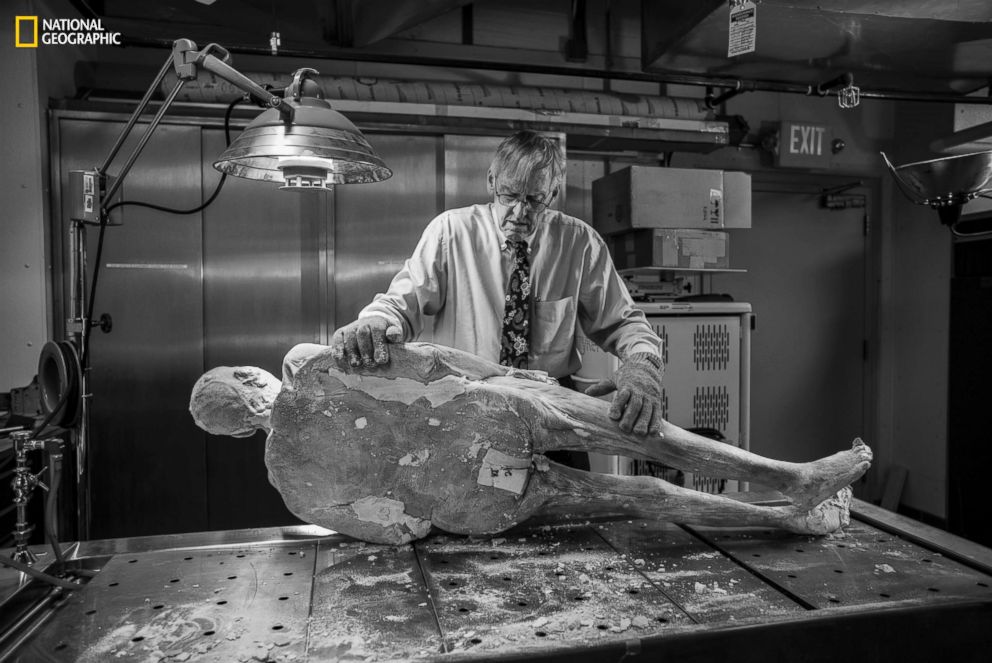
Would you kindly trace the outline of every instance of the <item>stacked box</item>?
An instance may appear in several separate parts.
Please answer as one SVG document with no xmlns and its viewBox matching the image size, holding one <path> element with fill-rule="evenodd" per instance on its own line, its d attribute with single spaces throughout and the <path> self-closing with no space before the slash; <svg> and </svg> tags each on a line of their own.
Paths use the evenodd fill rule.
<svg viewBox="0 0 992 663">
<path fill-rule="evenodd" d="M 751 174 L 734 171 L 724 171 L 723 175 L 724 181 L 724 197 L 725 201 L 724 214 L 724 228 L 751 228 L 752 195 L 751 180 Z"/>
<path fill-rule="evenodd" d="M 683 169 L 631 166 L 595 180 L 592 184 L 593 198 L 593 225 L 603 236 L 643 228 L 695 228 L 717 230 L 724 228 L 723 172 L 718 170 Z"/>
<path fill-rule="evenodd" d="M 618 269 L 646 267 L 690 269 L 729 269 L 729 235 L 722 230 L 729 228 L 749 228 L 751 224 L 751 176 L 746 173 L 717 170 L 630 166 L 593 181 L 593 226 L 607 241 Z"/>
<path fill-rule="evenodd" d="M 729 237 L 727 232 L 689 229 L 646 229 L 607 236 L 606 240 L 617 269 L 648 267 L 691 269 L 717 269 L 729 267 Z"/>
</svg>

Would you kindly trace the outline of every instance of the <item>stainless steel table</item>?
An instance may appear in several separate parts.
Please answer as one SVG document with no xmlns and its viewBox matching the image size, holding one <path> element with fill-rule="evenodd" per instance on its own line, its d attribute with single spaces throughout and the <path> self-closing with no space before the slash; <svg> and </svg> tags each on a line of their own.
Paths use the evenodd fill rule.
<svg viewBox="0 0 992 663">
<path fill-rule="evenodd" d="M 85 542 L 74 547 L 74 563 L 101 570 L 88 584 L 70 592 L 34 591 L 34 598 L 4 603 L 6 624 L 35 610 L 2 639 L 7 661 L 241 661 L 520 660 L 837 661 L 988 661 L 992 651 L 992 551 L 858 501 L 851 526 L 844 532 L 819 539 L 763 529 L 706 529 L 628 519 L 564 520 L 530 523 L 489 541 L 442 535 L 401 547 L 366 544 L 312 527 L 277 528 Z"/>
</svg>

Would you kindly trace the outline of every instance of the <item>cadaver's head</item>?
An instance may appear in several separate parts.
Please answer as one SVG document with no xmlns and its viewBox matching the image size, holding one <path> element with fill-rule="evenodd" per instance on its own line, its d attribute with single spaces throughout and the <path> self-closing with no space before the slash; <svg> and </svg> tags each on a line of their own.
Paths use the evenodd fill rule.
<svg viewBox="0 0 992 663">
<path fill-rule="evenodd" d="M 254 367 L 217 367 L 202 375 L 193 387 L 190 403 L 190 411 L 196 424 L 210 434 L 238 437 L 248 437 L 260 429 L 270 431 L 269 420 L 274 402 L 281 388 L 281 382 L 265 370 Z"/>
</svg>

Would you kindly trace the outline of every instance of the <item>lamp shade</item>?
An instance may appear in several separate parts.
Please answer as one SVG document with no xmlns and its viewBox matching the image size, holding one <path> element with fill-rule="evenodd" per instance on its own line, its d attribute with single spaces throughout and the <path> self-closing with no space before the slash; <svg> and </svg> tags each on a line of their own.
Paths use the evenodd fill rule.
<svg viewBox="0 0 992 663">
<path fill-rule="evenodd" d="M 392 173 L 354 124 L 323 100 L 315 97 L 302 97 L 284 101 L 292 107 L 292 121 L 288 122 L 278 109 L 268 109 L 253 120 L 213 165 L 219 171 L 238 177 L 286 184 L 285 188 L 323 188 L 327 185 L 376 182 L 388 179 Z M 301 180 L 310 184 L 296 186 Z"/>
<path fill-rule="evenodd" d="M 992 151 L 981 152 L 945 157 L 905 164 L 896 168 L 882 152 L 883 158 L 905 195 L 915 203 L 927 205 L 936 208 L 963 204 L 978 196 L 992 191 Z"/>
</svg>

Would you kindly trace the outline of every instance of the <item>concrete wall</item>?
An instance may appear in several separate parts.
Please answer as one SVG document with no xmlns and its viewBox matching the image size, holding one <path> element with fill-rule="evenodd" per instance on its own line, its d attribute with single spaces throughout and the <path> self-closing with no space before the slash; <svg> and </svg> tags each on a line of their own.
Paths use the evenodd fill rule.
<svg viewBox="0 0 992 663">
<path fill-rule="evenodd" d="M 5 13 L 0 24 L 0 80 L 4 81 L 6 93 L 0 96 L 0 126 L 3 132 L 4 158 L 0 159 L 0 195 L 4 212 L 0 227 L 0 281 L 3 285 L 3 306 L 0 315 L 0 392 L 27 385 L 37 372 L 38 353 L 48 337 L 48 295 L 45 253 L 47 178 L 45 171 L 46 155 L 44 135 L 45 110 L 37 93 L 38 50 L 30 48 L 15 48 L 13 16 L 35 14 L 29 0 L 15 0 L 9 14 Z"/>
<path fill-rule="evenodd" d="M 726 113 L 743 115 L 755 129 L 763 123 L 787 120 L 825 124 L 835 129 L 848 145 L 834 160 L 830 169 L 817 172 L 875 178 L 880 199 L 874 208 L 869 257 L 869 302 L 874 302 L 872 347 L 875 352 L 870 361 L 869 410 L 875 426 L 870 441 L 877 454 L 873 475 L 875 491 L 881 491 L 891 472 L 901 468 L 908 472 L 900 504 L 935 519 L 947 518 L 946 489 L 948 350 L 952 235 L 938 222 L 936 212 L 909 202 L 897 188 L 877 152 L 884 150 L 895 165 L 934 157 L 927 149 L 931 140 L 954 132 L 955 107 L 945 104 L 866 100 L 856 109 L 841 111 L 833 100 L 779 94 L 757 93 L 740 95 L 727 103 Z M 757 150 L 722 150 L 706 155 L 676 155 L 674 165 L 774 172 L 770 158 Z"/>
<path fill-rule="evenodd" d="M 891 351 L 887 388 L 892 392 L 890 426 L 896 452 L 894 460 L 908 470 L 902 504 L 940 518 L 946 518 L 947 464 L 947 408 L 950 284 L 952 269 L 952 234 L 938 222 L 936 211 L 910 203 L 894 186 L 890 202 L 885 250 L 888 263 L 889 295 L 885 303 L 886 322 Z M 895 117 L 896 134 L 891 149 L 895 165 L 933 157 L 925 148 L 933 139 L 953 132 L 953 105 L 903 103 L 898 106 Z"/>
<path fill-rule="evenodd" d="M 3 311 L 0 315 L 0 392 L 27 385 L 36 374 L 41 346 L 52 337 L 52 267 L 50 251 L 50 169 L 48 131 L 48 99 L 74 95 L 73 66 L 78 59 L 95 56 L 95 50 L 66 46 L 39 48 L 14 48 L 14 16 L 33 16 L 59 18 L 79 16 L 67 3 L 60 0 L 13 0 L 6 4 L 0 27 L 0 72 L 9 92 L 0 97 L 0 125 L 3 129 L 4 158 L 0 160 L 0 198 L 3 202 L 4 216 L 0 229 L 0 281 L 3 285 Z"/>
</svg>

